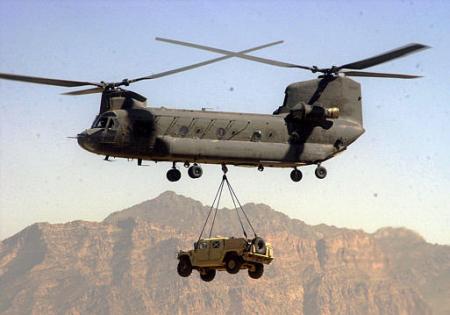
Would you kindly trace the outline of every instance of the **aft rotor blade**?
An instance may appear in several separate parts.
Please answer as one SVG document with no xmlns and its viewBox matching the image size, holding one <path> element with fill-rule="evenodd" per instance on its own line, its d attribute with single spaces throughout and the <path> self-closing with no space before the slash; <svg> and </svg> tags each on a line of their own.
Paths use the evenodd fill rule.
<svg viewBox="0 0 450 315">
<path fill-rule="evenodd" d="M 129 80 L 129 83 L 133 83 L 138 81 L 150 79 L 154 79 L 162 77 L 189 70 L 193 69 L 213 63 L 217 62 L 234 57 L 232 54 L 225 56 L 208 60 L 198 63 L 167 71 L 140 78 Z M 279 44 L 283 43 L 283 40 L 274 42 L 259 46 L 252 48 L 246 49 L 238 53 L 245 53 L 258 50 Z M 158 38 L 155 39 L 159 40 Z"/>
<path fill-rule="evenodd" d="M 363 77 L 370 77 L 391 78 L 410 79 L 419 78 L 423 76 L 413 75 L 400 74 L 384 73 L 371 72 L 357 71 L 343 71 L 339 73 L 342 73 L 346 75 L 344 76 Z"/>
<path fill-rule="evenodd" d="M 27 76 L 21 75 L 2 73 L 0 73 L 0 79 L 14 80 L 17 81 L 33 83 L 51 85 L 58 86 L 71 87 L 75 87 L 88 85 L 92 85 L 100 87 L 103 86 L 99 83 L 96 83 L 81 81 L 64 80 L 58 79 L 54 79 L 42 77 Z"/>
<path fill-rule="evenodd" d="M 81 95 L 85 95 L 89 94 L 102 93 L 104 90 L 104 88 L 100 87 L 94 87 L 96 88 L 86 89 L 80 90 L 63 93 L 61 94 L 64 95 L 74 96 Z"/>
<path fill-rule="evenodd" d="M 430 48 L 430 47 L 425 45 L 416 43 L 412 43 L 387 52 L 381 54 L 376 56 L 351 63 L 338 67 L 338 69 L 355 69 L 360 70 L 368 68 L 397 58 L 403 57 L 409 54 L 425 49 Z"/>
<path fill-rule="evenodd" d="M 277 66 L 282 67 L 293 68 L 297 68 L 309 70 L 314 70 L 310 67 L 304 66 L 270 59 L 258 57 L 247 55 L 248 51 L 235 52 L 203 45 L 195 44 L 193 43 L 157 37 L 156 40 L 178 45 L 186 46 L 189 47 L 204 50 L 213 52 L 223 54 L 230 57 L 236 57 L 263 63 Z"/>
</svg>

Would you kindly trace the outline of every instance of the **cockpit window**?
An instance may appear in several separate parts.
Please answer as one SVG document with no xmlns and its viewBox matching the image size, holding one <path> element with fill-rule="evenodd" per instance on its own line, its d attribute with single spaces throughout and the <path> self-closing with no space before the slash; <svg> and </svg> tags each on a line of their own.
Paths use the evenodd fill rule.
<svg viewBox="0 0 450 315">
<path fill-rule="evenodd" d="M 104 128 L 111 129 L 117 129 L 119 124 L 117 119 L 115 118 L 116 116 L 112 113 L 106 113 L 95 120 L 92 126 L 92 128 L 97 128 L 106 129 Z"/>
<path fill-rule="evenodd" d="M 110 129 L 117 129 L 118 125 L 118 123 L 116 119 L 111 117 L 110 117 L 107 124 L 107 128 Z"/>
<path fill-rule="evenodd" d="M 97 121 L 94 126 L 94 128 L 106 128 L 108 121 L 108 117 L 100 117 Z"/>
</svg>

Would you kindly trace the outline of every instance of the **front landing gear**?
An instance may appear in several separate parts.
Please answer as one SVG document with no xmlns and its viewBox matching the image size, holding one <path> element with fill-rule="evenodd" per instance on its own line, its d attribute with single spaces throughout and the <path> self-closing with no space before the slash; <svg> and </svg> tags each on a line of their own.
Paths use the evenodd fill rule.
<svg viewBox="0 0 450 315">
<path fill-rule="evenodd" d="M 175 182 L 179 180 L 181 177 L 181 173 L 176 167 L 175 162 L 173 162 L 173 167 L 169 170 L 168 171 L 166 175 L 167 179 L 171 182 Z"/>
<path fill-rule="evenodd" d="M 325 167 L 320 166 L 320 163 L 315 170 L 315 174 L 317 178 L 322 179 L 324 179 L 327 175 L 327 171 Z"/>
<path fill-rule="evenodd" d="M 295 182 L 299 182 L 302 179 L 303 175 L 301 171 L 296 168 L 295 169 L 291 171 L 290 176 L 291 180 Z"/>
</svg>

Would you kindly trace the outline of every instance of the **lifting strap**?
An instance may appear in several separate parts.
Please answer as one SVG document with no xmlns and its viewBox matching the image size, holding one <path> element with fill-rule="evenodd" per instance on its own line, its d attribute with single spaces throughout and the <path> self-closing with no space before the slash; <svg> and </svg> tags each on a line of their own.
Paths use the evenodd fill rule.
<svg viewBox="0 0 450 315">
<path fill-rule="evenodd" d="M 211 225 L 209 232 L 209 237 L 211 237 L 213 228 L 215 223 L 215 221 L 219 207 L 220 201 L 225 184 L 226 184 L 230 194 L 240 224 L 245 238 L 248 238 L 242 220 L 241 216 L 239 214 L 239 210 L 241 210 L 248 224 L 252 230 L 255 238 L 257 235 L 249 219 L 231 185 L 228 180 L 226 174 L 224 174 L 215 197 L 201 231 L 198 239 L 197 244 L 200 240 L 204 232 L 206 226 L 213 211 L 214 213 Z"/>
</svg>

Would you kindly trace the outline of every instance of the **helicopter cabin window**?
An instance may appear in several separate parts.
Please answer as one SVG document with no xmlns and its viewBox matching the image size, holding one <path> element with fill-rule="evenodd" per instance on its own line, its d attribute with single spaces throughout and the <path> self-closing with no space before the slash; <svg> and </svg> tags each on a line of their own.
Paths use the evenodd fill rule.
<svg viewBox="0 0 450 315">
<path fill-rule="evenodd" d="M 179 130 L 179 134 L 181 137 L 185 137 L 188 133 L 189 132 L 189 128 L 187 126 L 183 125 L 184 126 L 181 126 Z"/>
<path fill-rule="evenodd" d="M 262 132 L 260 130 L 256 130 L 253 134 L 251 138 L 251 141 L 256 142 L 262 141 L 261 140 L 262 136 Z"/>
<path fill-rule="evenodd" d="M 226 133 L 226 130 L 223 128 L 218 128 L 216 132 L 217 137 L 220 139 L 224 137 Z"/>
</svg>

